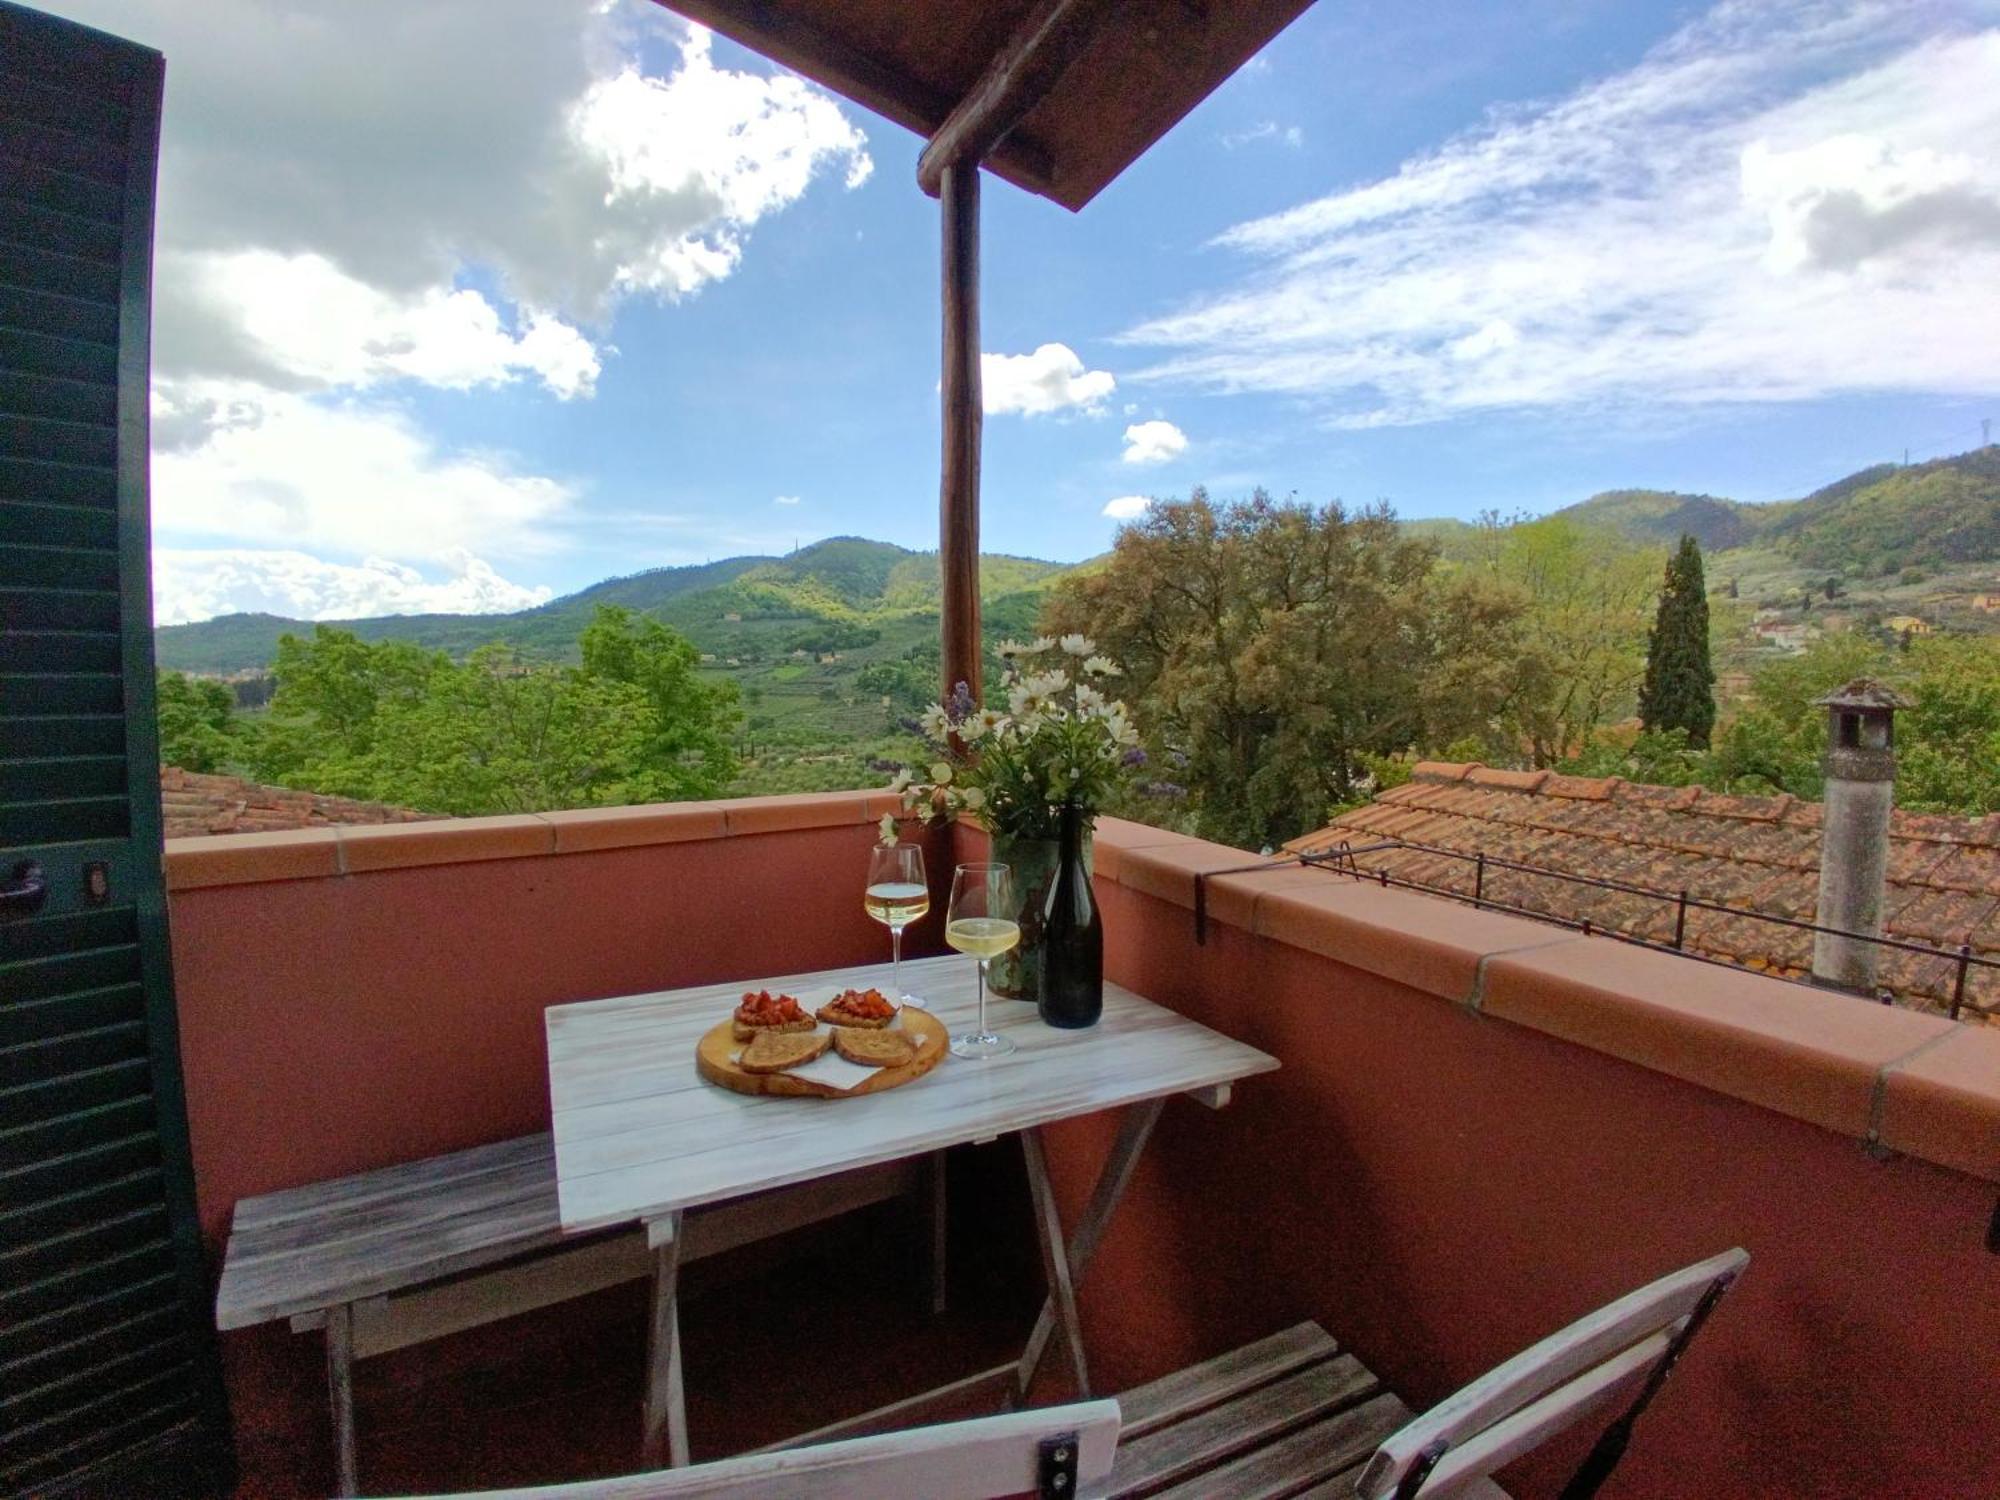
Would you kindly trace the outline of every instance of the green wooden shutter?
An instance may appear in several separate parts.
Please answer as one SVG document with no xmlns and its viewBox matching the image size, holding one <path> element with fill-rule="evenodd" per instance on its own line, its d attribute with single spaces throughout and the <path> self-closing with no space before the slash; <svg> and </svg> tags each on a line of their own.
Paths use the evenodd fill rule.
<svg viewBox="0 0 2000 1500">
<path fill-rule="evenodd" d="M 0 890 L 0 975 L 0 1494 L 165 1495 L 213 1490 L 227 1473 L 226 1420 L 193 1196 L 165 917 L 150 607 L 147 450 L 151 235 L 162 69 L 158 53 L 0 1 Z"/>
</svg>

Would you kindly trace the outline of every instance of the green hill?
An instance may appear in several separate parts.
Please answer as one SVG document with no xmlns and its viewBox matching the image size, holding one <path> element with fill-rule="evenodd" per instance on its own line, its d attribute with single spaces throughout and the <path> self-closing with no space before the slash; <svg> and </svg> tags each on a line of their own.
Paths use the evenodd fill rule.
<svg viewBox="0 0 2000 1500">
<path fill-rule="evenodd" d="M 843 639 L 853 640 L 855 627 L 878 627 L 922 615 L 934 619 L 942 586 L 937 555 L 859 538 L 841 537 L 815 543 L 783 558 L 746 556 L 706 564 L 656 569 L 607 580 L 534 609 L 498 615 L 403 615 L 330 622 L 370 640 L 401 639 L 459 654 L 495 640 L 532 655 L 558 657 L 572 650 L 579 631 L 599 605 L 614 604 L 656 615 L 718 655 L 739 641 L 768 641 L 786 626 L 833 625 L 850 627 Z M 310 632 L 312 623 L 268 614 L 235 614 L 193 624 L 163 627 L 155 633 L 162 668 L 212 674 L 252 671 L 270 664 L 282 634 Z M 989 599 L 1039 589 L 1067 570 L 1063 564 L 996 554 L 981 559 L 982 593 Z"/>
<path fill-rule="evenodd" d="M 1705 552 L 1721 552 L 1753 544 L 1788 504 L 1755 505 L 1708 495 L 1637 489 L 1607 491 L 1557 513 L 1582 523 L 1612 528 L 1633 543 L 1674 545 L 1683 534 L 1693 534 Z"/>
</svg>

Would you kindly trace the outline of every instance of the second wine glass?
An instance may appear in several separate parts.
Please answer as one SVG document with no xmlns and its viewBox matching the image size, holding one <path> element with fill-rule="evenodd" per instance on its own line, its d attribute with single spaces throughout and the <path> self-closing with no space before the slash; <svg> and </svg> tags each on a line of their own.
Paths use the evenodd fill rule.
<svg viewBox="0 0 2000 1500">
<path fill-rule="evenodd" d="M 951 1039 L 951 1053 L 963 1059 L 985 1059 L 1014 1052 L 1015 1042 L 988 1029 L 986 1013 L 986 969 L 988 960 L 1013 948 L 1019 942 L 1018 904 L 1015 898 L 1010 866 L 996 863 L 961 864 L 955 871 L 944 939 L 950 947 L 977 959 L 978 981 L 977 1029 L 973 1032 Z"/>
<path fill-rule="evenodd" d="M 923 1001 L 905 991 L 900 978 L 900 950 L 904 927 L 926 915 L 931 907 L 921 847 L 899 843 L 888 845 L 878 844 L 871 850 L 864 900 L 865 913 L 888 927 L 892 938 L 892 982 L 899 1004 L 924 1009 Z"/>
</svg>

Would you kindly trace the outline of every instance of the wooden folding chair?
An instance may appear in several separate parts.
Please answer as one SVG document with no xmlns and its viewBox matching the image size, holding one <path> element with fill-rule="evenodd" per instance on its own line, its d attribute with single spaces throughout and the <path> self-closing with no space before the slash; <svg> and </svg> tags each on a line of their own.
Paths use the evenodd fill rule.
<svg viewBox="0 0 2000 1500">
<path fill-rule="evenodd" d="M 1624 1455 L 1634 1425 L 1663 1384 L 1690 1340 L 1749 1261 L 1746 1251 L 1733 1249 L 1663 1278 L 1591 1314 L 1524 1351 L 1407 1424 L 1383 1442 L 1355 1485 L 1361 1500 L 1448 1500 L 1492 1500 L 1505 1494 L 1488 1476 L 1588 1415 L 1623 1398 L 1626 1403 L 1561 1493 L 1561 1500 L 1590 1500 Z"/>
<path fill-rule="evenodd" d="M 454 1500 L 993 1500 L 1007 1496 L 1034 1495 L 1041 1500 L 1072 1500 L 1099 1495 L 1112 1466 L 1120 1423 L 1119 1403 L 1107 1399 L 1032 1410 L 613 1478 L 459 1496 Z"/>
</svg>

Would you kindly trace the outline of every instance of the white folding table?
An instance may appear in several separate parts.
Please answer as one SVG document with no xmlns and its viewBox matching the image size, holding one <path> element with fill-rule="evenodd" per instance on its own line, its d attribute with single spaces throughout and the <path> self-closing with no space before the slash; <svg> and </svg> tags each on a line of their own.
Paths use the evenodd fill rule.
<svg viewBox="0 0 2000 1500">
<path fill-rule="evenodd" d="M 948 1056 L 929 1073 L 898 1089 L 838 1100 L 740 1095 L 705 1082 L 695 1071 L 695 1044 L 751 989 L 791 993 L 813 1008 L 846 987 L 886 986 L 887 968 L 880 964 L 552 1007 L 546 1022 L 560 1220 L 572 1232 L 643 1222 L 655 1257 L 645 1416 L 646 1462 L 688 1463 L 676 1293 L 684 1211 L 700 1205 L 1014 1133 L 1021 1137 L 1049 1296 L 1012 1377 L 1014 1399 L 1022 1400 L 1052 1336 L 1061 1333 L 1081 1400 L 1091 1389 L 1074 1292 L 1168 1096 L 1182 1093 L 1219 1109 L 1237 1080 L 1277 1068 L 1277 1059 L 1109 983 L 1099 1024 L 1079 1032 L 1047 1028 L 1028 1004 L 989 997 L 989 1020 L 1018 1050 L 977 1062 Z M 1047 1173 L 1040 1128 L 1059 1120 L 1125 1107 L 1113 1151 L 1067 1244 Z M 954 1035 L 973 1029 L 975 996 L 972 960 L 950 956 L 905 963 L 904 978 Z"/>
</svg>

